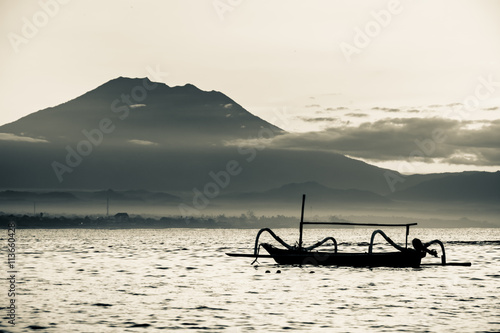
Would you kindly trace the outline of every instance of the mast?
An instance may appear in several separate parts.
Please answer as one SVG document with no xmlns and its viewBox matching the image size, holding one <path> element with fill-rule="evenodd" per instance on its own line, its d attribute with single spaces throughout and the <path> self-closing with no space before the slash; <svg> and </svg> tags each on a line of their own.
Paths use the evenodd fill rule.
<svg viewBox="0 0 500 333">
<path fill-rule="evenodd" d="M 303 249 L 302 248 L 302 239 L 303 231 L 304 217 L 304 213 L 305 199 L 306 195 L 304 194 L 303 193 L 302 199 L 302 203 L 301 216 L 299 232 L 299 250 Z"/>
</svg>

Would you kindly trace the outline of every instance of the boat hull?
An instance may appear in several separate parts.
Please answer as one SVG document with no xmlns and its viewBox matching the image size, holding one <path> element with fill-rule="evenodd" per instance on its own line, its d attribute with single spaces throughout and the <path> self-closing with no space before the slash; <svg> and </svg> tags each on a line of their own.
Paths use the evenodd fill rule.
<svg viewBox="0 0 500 333">
<path fill-rule="evenodd" d="M 287 265 L 304 265 L 327 266 L 340 266 L 363 267 L 420 267 L 421 259 L 421 255 L 416 251 L 409 249 L 406 251 L 375 253 L 343 253 L 319 252 L 280 249 L 268 244 L 261 244 L 278 264 Z"/>
</svg>

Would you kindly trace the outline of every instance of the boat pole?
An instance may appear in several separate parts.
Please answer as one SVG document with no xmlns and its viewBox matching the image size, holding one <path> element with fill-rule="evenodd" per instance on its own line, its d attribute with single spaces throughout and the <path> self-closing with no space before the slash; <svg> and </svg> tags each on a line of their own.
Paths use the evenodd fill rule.
<svg viewBox="0 0 500 333">
<path fill-rule="evenodd" d="M 306 195 L 304 193 L 302 197 L 302 202 L 301 217 L 299 231 L 299 250 L 302 250 L 302 241 L 303 229 L 304 215 L 305 199 Z"/>
<path fill-rule="evenodd" d="M 408 248 L 408 240 L 410 225 L 406 225 L 406 233 L 405 244 L 405 248 Z"/>
</svg>

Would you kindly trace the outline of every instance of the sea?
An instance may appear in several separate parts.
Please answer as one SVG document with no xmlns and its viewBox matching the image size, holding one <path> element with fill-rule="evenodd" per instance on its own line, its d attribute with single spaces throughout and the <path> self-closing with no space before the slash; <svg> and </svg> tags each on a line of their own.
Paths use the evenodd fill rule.
<svg viewBox="0 0 500 333">
<path fill-rule="evenodd" d="M 56 229 L 17 229 L 15 239 L 14 281 L 9 281 L 10 269 L 7 265 L 7 229 L 1 234 L 3 260 L 1 294 L 7 296 L 10 288 L 15 287 L 15 296 L 2 298 L 0 332 L 147 332 L 151 331 L 206 332 L 500 332 L 500 229 L 461 229 L 411 228 L 409 242 L 416 237 L 426 242 L 437 238 L 444 242 L 448 262 L 471 262 L 472 266 L 424 266 L 420 268 L 364 268 L 301 266 L 279 266 L 270 259 L 262 258 L 252 264 L 253 258 L 228 257 L 225 253 L 252 253 L 257 229 L 196 229 L 180 228 L 176 229 Z M 339 251 L 367 252 L 372 229 L 352 228 L 348 229 L 307 229 L 304 233 L 305 246 L 328 236 L 336 237 Z M 274 229 L 275 233 L 292 245 L 298 240 L 298 229 Z M 385 230 L 395 242 L 405 245 L 404 228 Z M 375 252 L 392 250 L 381 236 L 376 236 Z M 15 322 L 8 317 L 10 302 L 14 298 Z M 439 263 L 441 259 L 426 256 L 422 263 Z M 269 236 L 264 235 L 261 241 L 274 242 Z"/>
</svg>

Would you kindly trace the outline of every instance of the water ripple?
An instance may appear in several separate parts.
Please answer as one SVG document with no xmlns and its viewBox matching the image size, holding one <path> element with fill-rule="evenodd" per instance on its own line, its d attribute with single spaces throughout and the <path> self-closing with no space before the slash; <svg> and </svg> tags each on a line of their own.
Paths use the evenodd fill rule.
<svg viewBox="0 0 500 333">
<path fill-rule="evenodd" d="M 227 332 L 279 332 L 285 330 L 331 332 L 376 331 L 395 332 L 458 331 L 498 331 L 500 327 L 497 318 L 500 308 L 497 304 L 500 249 L 500 231 L 496 229 L 416 229 L 411 232 L 422 240 L 442 239 L 446 245 L 448 261 L 472 261 L 472 267 L 434 266 L 414 269 L 311 267 L 278 266 L 270 259 L 259 259 L 259 266 L 251 266 L 252 258 L 233 258 L 225 256 L 225 252 L 251 252 L 256 230 L 161 229 L 125 230 L 23 230 L 18 242 L 22 281 L 19 281 L 20 332 L 114 332 L 143 330 Z M 339 251 L 366 251 L 370 234 L 369 230 L 342 229 L 334 231 L 339 243 Z M 308 229 L 306 243 L 312 243 L 324 237 L 325 230 Z M 297 229 L 279 229 L 280 236 L 288 241 L 297 238 Z M 390 235 L 397 242 L 404 243 L 404 236 Z M 0 330 L 12 330 L 5 322 L 0 322 Z M 387 246 L 378 239 L 376 247 L 383 250 Z M 439 259 L 423 258 L 428 262 Z"/>
</svg>

